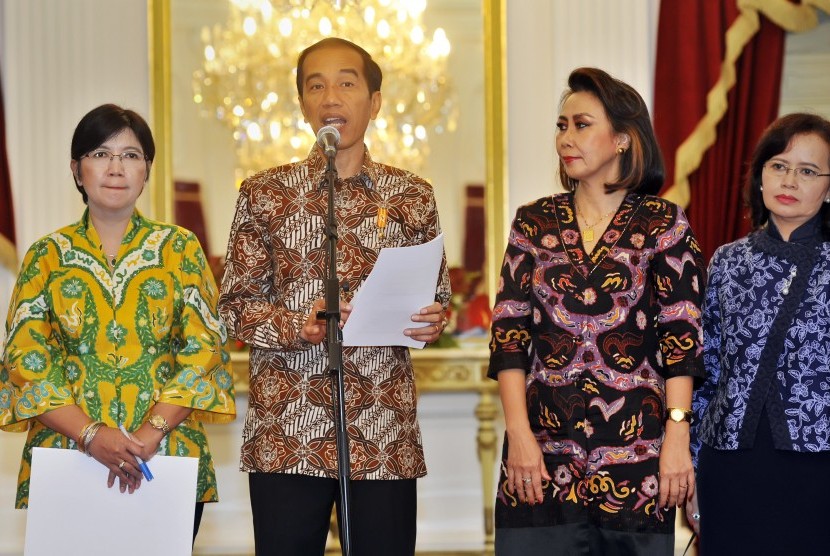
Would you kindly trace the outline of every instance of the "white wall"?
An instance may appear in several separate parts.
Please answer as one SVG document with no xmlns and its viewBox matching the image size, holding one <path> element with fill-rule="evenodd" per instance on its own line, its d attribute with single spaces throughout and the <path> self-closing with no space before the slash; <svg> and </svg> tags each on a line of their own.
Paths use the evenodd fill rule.
<svg viewBox="0 0 830 556">
<path fill-rule="evenodd" d="M 783 115 L 792 112 L 805 111 L 819 114 L 826 118 L 830 118 L 830 73 L 826 70 L 830 65 L 830 14 L 820 13 L 820 25 L 809 32 L 788 35 L 786 43 L 784 67 L 782 77 L 781 98 L 779 114 Z"/>
<path fill-rule="evenodd" d="M 16 214 L 18 250 L 21 256 L 32 242 L 45 234 L 78 218 L 83 210 L 81 198 L 74 185 L 69 168 L 69 152 L 72 132 L 79 119 L 93 107 L 106 102 L 113 102 L 131 108 L 148 118 L 149 108 L 146 4 L 130 0 L 27 0 L 2 2 L 5 23 L 2 41 L 8 152 Z"/>
<path fill-rule="evenodd" d="M 507 3 L 508 114 L 509 164 L 508 173 L 510 218 L 521 204 L 562 190 L 557 175 L 558 161 L 555 150 L 554 137 L 560 97 L 567 83 L 567 76 L 575 68 L 585 66 L 599 67 L 633 86 L 651 108 L 653 93 L 653 80 L 659 0 L 581 0 L 577 2 L 562 0 L 512 0 Z"/>
</svg>

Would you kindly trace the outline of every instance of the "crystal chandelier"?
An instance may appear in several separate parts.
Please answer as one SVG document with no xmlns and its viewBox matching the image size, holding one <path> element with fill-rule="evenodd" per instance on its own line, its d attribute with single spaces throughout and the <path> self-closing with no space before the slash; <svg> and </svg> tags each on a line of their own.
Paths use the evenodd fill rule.
<svg viewBox="0 0 830 556">
<path fill-rule="evenodd" d="M 334 36 L 350 40 L 366 49 L 380 65 L 384 73 L 381 111 L 367 131 L 366 142 L 376 161 L 419 172 L 429 152 L 428 134 L 455 131 L 457 113 L 451 84 L 446 73 L 450 44 L 443 29 L 436 28 L 430 40 L 421 22 L 427 0 L 229 0 L 229 16 L 226 24 L 203 28 L 204 61 L 193 77 L 194 101 L 202 107 L 202 112 L 220 120 L 232 130 L 237 152 L 237 178 L 241 179 L 269 166 L 305 158 L 315 139 L 311 127 L 304 121 L 297 98 L 295 65 L 299 53 L 308 46 L 326 37 Z"/>
</svg>

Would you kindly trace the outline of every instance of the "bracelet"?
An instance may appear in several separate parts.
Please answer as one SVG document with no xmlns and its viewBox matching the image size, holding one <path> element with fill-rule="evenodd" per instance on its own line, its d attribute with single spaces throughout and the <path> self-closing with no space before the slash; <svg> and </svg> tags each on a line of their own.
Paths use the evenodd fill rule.
<svg viewBox="0 0 830 556">
<path fill-rule="evenodd" d="M 84 425 L 79 433 L 77 442 L 78 448 L 81 453 L 86 453 L 87 445 L 87 437 L 91 428 L 97 425 L 98 421 L 90 421 Z"/>
<path fill-rule="evenodd" d="M 77 445 L 78 449 L 81 453 L 85 453 L 85 436 L 88 430 L 96 421 L 90 421 L 83 426 L 78 436 L 77 441 Z"/>
<path fill-rule="evenodd" d="M 98 431 L 103 427 L 107 427 L 105 423 L 99 421 L 93 423 L 87 430 L 84 439 L 83 443 L 84 447 L 84 451 L 87 455 L 91 457 L 89 450 L 91 444 Z"/>
<path fill-rule="evenodd" d="M 91 421 L 82 428 L 77 441 L 78 448 L 81 453 L 86 453 L 89 457 L 89 447 L 95 436 L 101 427 L 106 427 L 106 424 L 100 421 Z"/>
<path fill-rule="evenodd" d="M 88 432 L 85 442 L 85 447 L 87 455 L 91 457 L 89 450 L 91 444 L 98 431 L 102 428 L 107 426 L 104 422 L 99 422 L 95 424 L 98 426 L 91 427 Z"/>
</svg>

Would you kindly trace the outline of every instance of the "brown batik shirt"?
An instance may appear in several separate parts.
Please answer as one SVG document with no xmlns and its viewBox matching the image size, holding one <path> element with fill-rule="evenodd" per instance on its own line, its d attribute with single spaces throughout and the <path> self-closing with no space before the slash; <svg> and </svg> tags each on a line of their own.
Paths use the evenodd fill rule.
<svg viewBox="0 0 830 556">
<path fill-rule="evenodd" d="M 251 345 L 249 406 L 244 425 L 240 469 L 249 472 L 277 472 L 335 478 L 337 469 L 335 433 L 332 416 L 332 386 L 327 374 L 328 357 L 325 341 L 314 346 L 298 336 L 314 301 L 324 295 L 327 253 L 325 231 L 328 189 L 323 185 L 325 157 L 314 147 L 306 160 L 263 171 L 242 183 L 230 236 L 227 261 L 219 304 L 220 312 L 233 336 Z M 412 364 L 407 347 L 344 347 L 343 362 L 352 479 L 391 479 L 420 477 L 426 474 L 420 431 L 416 416 L 416 396 Z M 348 301 L 369 274 L 381 248 L 423 244 L 441 233 L 432 186 L 409 172 L 373 162 L 367 150 L 360 174 L 336 183 L 336 216 L 338 223 L 338 276 Z M 445 260 L 436 287 L 436 298 L 446 307 L 451 294 Z"/>
</svg>

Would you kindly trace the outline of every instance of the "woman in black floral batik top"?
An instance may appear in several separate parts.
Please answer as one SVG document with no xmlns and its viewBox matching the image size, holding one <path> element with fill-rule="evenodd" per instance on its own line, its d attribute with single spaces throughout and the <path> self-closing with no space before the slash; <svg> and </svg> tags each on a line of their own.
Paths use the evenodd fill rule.
<svg viewBox="0 0 830 556">
<path fill-rule="evenodd" d="M 580 68 L 571 73 L 557 124 L 556 148 L 560 159 L 560 177 L 568 192 L 539 199 L 520 208 L 513 223 L 498 285 L 492 328 L 490 376 L 498 379 L 507 424 L 496 510 L 496 551 L 498 555 L 587 554 L 673 554 L 675 506 L 682 504 L 694 491 L 694 476 L 689 446 L 689 420 L 694 377 L 703 377 L 701 324 L 700 320 L 704 272 L 699 249 L 682 209 L 655 196 L 663 182 L 663 164 L 643 99 L 630 86 L 595 68 Z"/>
</svg>

